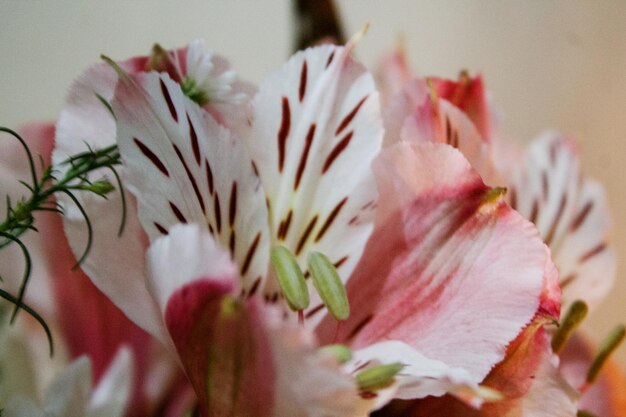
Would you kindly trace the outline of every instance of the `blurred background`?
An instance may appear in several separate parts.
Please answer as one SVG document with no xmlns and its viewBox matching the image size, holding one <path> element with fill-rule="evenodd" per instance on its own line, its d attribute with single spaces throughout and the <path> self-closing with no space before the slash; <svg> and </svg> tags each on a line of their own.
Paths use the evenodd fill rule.
<svg viewBox="0 0 626 417">
<path fill-rule="evenodd" d="M 348 36 L 370 22 L 370 31 L 357 48 L 357 55 L 370 67 L 403 36 L 413 68 L 423 75 L 435 74 L 455 78 L 461 69 L 483 73 L 487 86 L 503 114 L 502 131 L 523 144 L 545 129 L 554 128 L 569 133 L 581 142 L 584 170 L 606 186 L 616 226 L 612 237 L 620 260 L 616 285 L 607 302 L 584 325 L 597 341 L 615 324 L 626 321 L 626 27 L 626 1 L 481 1 L 344 0 L 337 2 Z M 241 76 L 257 83 L 286 59 L 292 48 L 292 3 L 287 0 L 202 0 L 188 1 L 152 0 L 0 0 L 0 125 L 12 127 L 34 120 L 54 120 L 59 115 L 70 82 L 103 53 L 115 59 L 148 53 L 152 44 L 157 41 L 167 48 L 182 46 L 198 36 L 204 38 L 211 49 L 228 57 Z M 626 369 L 626 347 L 622 347 L 616 355 Z"/>
</svg>

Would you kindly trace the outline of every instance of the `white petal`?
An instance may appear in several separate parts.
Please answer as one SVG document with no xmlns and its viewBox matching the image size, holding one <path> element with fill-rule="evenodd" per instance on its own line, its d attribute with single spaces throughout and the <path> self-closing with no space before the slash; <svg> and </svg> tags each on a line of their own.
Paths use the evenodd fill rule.
<svg viewBox="0 0 626 417">
<path fill-rule="evenodd" d="M 536 224 L 545 242 L 551 248 L 556 265 L 559 270 L 564 304 L 569 303 L 579 298 L 587 302 L 591 309 L 595 308 L 611 288 L 615 277 L 615 255 L 608 238 L 609 231 L 611 227 L 611 217 L 603 189 L 598 183 L 582 176 L 576 147 L 573 142 L 564 138 L 557 133 L 551 132 L 540 137 L 529 147 L 523 164 L 515 174 L 509 195 L 511 205 L 523 215 Z"/>
<path fill-rule="evenodd" d="M 371 213 L 377 196 L 369 164 L 380 149 L 382 137 L 382 124 L 379 113 L 378 95 L 371 76 L 362 66 L 351 59 L 347 47 L 323 46 L 297 53 L 277 72 L 264 82 L 253 102 L 254 121 L 247 143 L 264 185 L 269 204 L 270 228 L 273 241 L 288 247 L 296 254 L 302 268 L 306 265 L 306 256 L 312 250 L 322 251 L 338 264 L 341 277 L 346 280 L 360 256 L 365 242 L 371 231 Z M 268 287 L 267 294 L 276 298 L 279 289 Z"/>
<path fill-rule="evenodd" d="M 171 226 L 178 223 L 195 223 L 210 231 L 222 246 L 229 249 L 234 260 L 238 263 L 245 289 L 260 288 L 267 269 L 268 253 L 267 213 L 262 187 L 242 142 L 203 111 L 193 102 L 184 96 L 179 86 L 165 74 L 145 73 L 132 77 L 124 76 L 118 86 L 113 104 L 118 122 L 118 139 L 121 152 L 127 166 L 128 187 L 138 198 L 140 219 L 151 240 L 166 233 Z"/>
<path fill-rule="evenodd" d="M 90 417 L 122 417 L 128 405 L 132 393 L 134 376 L 134 367 L 132 351 L 125 347 L 121 347 L 109 366 L 106 372 L 101 379 L 98 385 L 92 394 L 89 403 Z"/>
<path fill-rule="evenodd" d="M 51 383 L 46 392 L 45 405 L 45 412 L 53 416 L 77 416 L 75 417 L 87 416 L 87 409 L 92 383 L 91 365 L 88 358 L 83 356 L 72 363 Z"/>
<path fill-rule="evenodd" d="M 147 284 L 148 288 L 164 315 L 170 297 L 173 293 L 187 284 L 196 280 L 211 277 L 237 276 L 237 269 L 230 259 L 228 252 L 221 248 L 207 232 L 197 225 L 175 225 L 170 230 L 169 235 L 157 239 L 151 246 L 147 254 L 147 267 L 148 271 Z"/>
<path fill-rule="evenodd" d="M 356 351 L 353 360 L 346 366 L 351 369 L 360 371 L 381 364 L 399 363 L 406 365 L 398 375 L 391 394 L 393 398 L 404 399 L 417 399 L 429 396 L 441 396 L 447 393 L 464 392 L 470 392 L 477 389 L 477 382 L 465 369 L 451 367 L 440 361 L 428 358 L 405 343 L 398 341 L 384 341 Z M 476 405 L 481 404 L 477 393 L 473 399 L 477 401 Z M 384 402 L 379 402 L 376 407 L 384 406 Z"/>
</svg>

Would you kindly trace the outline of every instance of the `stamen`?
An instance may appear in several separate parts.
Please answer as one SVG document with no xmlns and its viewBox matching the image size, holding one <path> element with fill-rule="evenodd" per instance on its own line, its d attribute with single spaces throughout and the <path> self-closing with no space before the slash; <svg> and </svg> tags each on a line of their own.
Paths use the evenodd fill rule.
<svg viewBox="0 0 626 417">
<path fill-rule="evenodd" d="M 604 365 L 610 356 L 621 343 L 624 339 L 626 335 L 626 329 L 623 325 L 619 325 L 613 329 L 609 335 L 602 344 L 599 351 L 596 355 L 588 371 L 585 384 L 581 390 L 583 392 L 596 381 Z"/>
<path fill-rule="evenodd" d="M 319 350 L 321 353 L 330 355 L 336 358 L 339 363 L 343 364 L 351 360 L 353 355 L 351 350 L 347 346 L 340 344 L 334 344 L 328 345 L 323 347 Z"/>
<path fill-rule="evenodd" d="M 282 246 L 274 246 L 271 251 L 271 259 L 276 275 L 278 282 L 290 308 L 294 311 L 298 311 L 300 313 L 309 306 L 309 295 L 307 285 L 301 270 L 294 255 L 286 248 Z"/>
<path fill-rule="evenodd" d="M 561 351 L 571 336 L 574 331 L 585 318 L 588 312 L 588 308 L 585 302 L 581 300 L 576 300 L 570 307 L 565 315 L 552 339 L 552 343 L 551 343 L 553 352 L 558 355 Z"/>
<path fill-rule="evenodd" d="M 395 381 L 395 377 L 404 367 L 404 365 L 400 363 L 392 363 L 390 364 L 385 364 L 370 368 L 360 372 L 355 376 L 355 380 L 360 390 L 365 391 L 376 391 L 388 387 Z"/>
<path fill-rule="evenodd" d="M 350 311 L 349 305 L 345 288 L 334 265 L 324 254 L 317 252 L 311 252 L 308 258 L 308 265 L 314 285 L 323 302 L 333 317 L 337 320 L 345 320 L 349 317 Z"/>
</svg>

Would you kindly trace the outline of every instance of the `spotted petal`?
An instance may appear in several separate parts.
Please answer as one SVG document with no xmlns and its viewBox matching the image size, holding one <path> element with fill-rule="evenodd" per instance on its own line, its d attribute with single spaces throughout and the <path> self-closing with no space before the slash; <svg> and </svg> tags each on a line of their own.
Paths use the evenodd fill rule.
<svg viewBox="0 0 626 417">
<path fill-rule="evenodd" d="M 536 140 L 528 149 L 524 162 L 514 175 L 510 189 L 510 203 L 518 212 L 537 225 L 542 237 L 552 251 L 554 259 L 560 273 L 560 280 L 565 304 L 579 298 L 585 300 L 591 308 L 595 308 L 611 288 L 615 275 L 615 255 L 607 236 L 611 226 L 611 218 L 602 187 L 594 181 L 582 176 L 575 144 L 556 133 L 547 133 Z"/>
<path fill-rule="evenodd" d="M 295 253 L 302 267 L 306 266 L 306 256 L 312 249 L 328 254 L 336 264 L 343 279 L 347 277 L 360 256 L 364 243 L 371 231 L 371 212 L 376 196 L 369 164 L 379 150 L 382 138 L 382 125 L 379 114 L 378 94 L 371 76 L 363 67 L 350 58 L 350 47 L 322 46 L 297 53 L 282 68 L 263 83 L 253 102 L 254 121 L 247 143 L 264 185 L 269 207 L 270 228 L 273 242 L 285 245 Z M 277 287 L 268 287 L 267 293 L 273 297 L 278 295 Z"/>
<path fill-rule="evenodd" d="M 154 72 L 121 77 L 112 105 L 117 118 L 119 147 L 127 167 L 128 188 L 138 197 L 140 219 L 151 240 L 167 233 L 171 226 L 178 223 L 196 223 L 210 231 L 224 248 L 229 248 L 231 255 L 239 266 L 244 288 L 252 292 L 261 285 L 267 268 L 268 250 L 267 214 L 262 187 L 242 142 L 185 96 L 178 85 L 167 74 Z"/>
<path fill-rule="evenodd" d="M 428 358 L 439 360 L 450 366 L 465 368 L 476 382 L 481 381 L 493 366 L 504 357 L 506 347 L 537 312 L 545 283 L 554 272 L 546 249 L 533 226 L 504 203 L 498 192 L 487 188 L 460 153 L 447 146 L 427 144 L 418 146 L 404 143 L 388 149 L 377 163 L 381 189 L 385 189 L 390 196 L 411 194 L 411 199 L 399 200 L 400 208 L 381 221 L 347 287 L 353 315 L 338 330 L 338 339 L 358 348 L 387 339 L 403 341 Z M 319 328 L 322 340 L 332 340 L 336 325 L 325 320 Z M 408 165 L 415 170 L 403 170 Z"/>
</svg>

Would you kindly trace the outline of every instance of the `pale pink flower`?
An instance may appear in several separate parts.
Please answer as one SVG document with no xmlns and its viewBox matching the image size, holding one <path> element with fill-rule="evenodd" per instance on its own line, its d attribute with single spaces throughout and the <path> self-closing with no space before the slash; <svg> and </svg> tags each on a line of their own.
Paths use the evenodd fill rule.
<svg viewBox="0 0 626 417">
<path fill-rule="evenodd" d="M 449 392 L 478 402 L 477 385 L 503 357 L 507 346 L 539 310 L 555 314 L 554 294 L 543 298 L 555 275 L 547 251 L 533 228 L 503 202 L 498 192 L 487 188 L 458 151 L 431 145 L 398 145 L 384 152 L 377 163 L 378 193 L 370 165 L 379 152 L 383 130 L 373 78 L 349 56 L 352 45 L 344 47 L 323 46 L 298 53 L 260 87 L 243 119 L 238 122 L 218 109 L 207 110 L 186 97 L 171 73 L 137 72 L 124 63 L 114 92 L 116 76 L 110 68 L 94 68 L 73 91 L 74 102 L 84 104 L 67 110 L 59 123 L 59 155 L 74 152 L 79 137 L 101 146 L 117 140 L 124 159 L 123 179 L 138 201 L 129 214 L 127 231 L 120 242 L 114 235 L 119 216 L 111 204 L 88 198 L 82 200 L 92 218 L 98 219 L 95 243 L 84 267 L 92 279 L 127 315 L 177 353 L 198 396 L 200 410 L 205 414 L 266 415 L 364 415 L 393 398 L 416 398 Z M 304 270 L 306 256 L 314 250 L 328 254 L 347 286 L 352 311 L 349 319 L 339 325 L 329 316 L 315 291 L 302 328 L 288 311 L 281 290 L 269 269 L 269 247 L 280 243 L 293 251 Z M 392 386 L 377 392 L 359 392 L 353 374 L 372 365 L 398 362 L 406 365 Z M 316 347 L 335 341 L 344 342 L 354 350 L 354 359 L 343 365 Z M 78 251 L 83 234 L 69 219 L 65 226 L 72 245 Z M 111 101 L 115 120 L 93 93 Z M 151 243 L 148 251 L 144 231 Z"/>
</svg>

